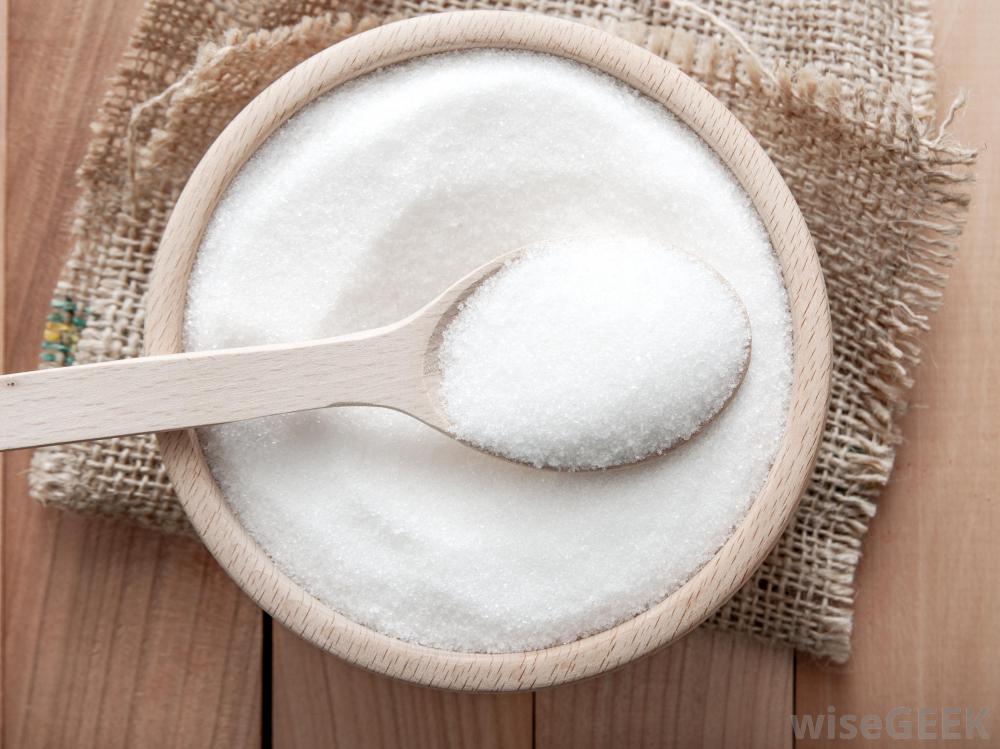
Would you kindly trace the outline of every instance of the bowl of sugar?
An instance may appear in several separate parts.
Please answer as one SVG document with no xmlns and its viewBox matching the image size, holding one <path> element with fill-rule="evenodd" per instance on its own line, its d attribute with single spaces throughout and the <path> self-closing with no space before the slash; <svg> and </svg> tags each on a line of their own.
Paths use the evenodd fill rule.
<svg viewBox="0 0 1000 749">
<path fill-rule="evenodd" d="M 391 409 L 350 405 L 159 434 L 162 456 L 181 503 L 207 547 L 244 591 L 285 626 L 322 648 L 364 668 L 421 684 L 471 691 L 528 690 L 592 676 L 627 663 L 688 633 L 744 584 L 777 541 L 806 485 L 819 444 L 829 395 L 832 339 L 823 277 L 804 219 L 773 163 L 727 108 L 678 69 L 640 47 L 584 25 L 528 13 L 472 11 L 419 17 L 366 31 L 310 57 L 263 91 L 222 131 L 187 183 L 165 228 L 147 301 L 146 353 L 161 354 L 324 338 L 387 325 L 411 313 L 454 280 L 509 250 L 554 243 L 565 250 L 526 264 L 469 308 L 468 324 L 444 341 L 451 370 L 441 390 L 490 439 L 515 446 L 531 461 L 554 440 L 565 470 L 540 468 L 477 451 Z M 659 432 L 687 391 L 725 390 L 728 401 L 711 422 L 657 457 L 606 471 L 595 456 Z M 733 393 L 711 362 L 738 311 L 728 332 L 735 367 L 752 334 L 752 351 Z M 565 310 L 576 315 L 613 356 L 595 356 Z M 539 368 L 510 385 L 493 375 L 514 361 Z M 732 289 L 726 312 L 693 289 Z M 664 386 L 662 360 L 669 350 L 683 376 Z M 564 404 L 556 419 L 541 413 L 552 401 Z M 577 389 L 566 398 L 564 377 Z"/>
</svg>

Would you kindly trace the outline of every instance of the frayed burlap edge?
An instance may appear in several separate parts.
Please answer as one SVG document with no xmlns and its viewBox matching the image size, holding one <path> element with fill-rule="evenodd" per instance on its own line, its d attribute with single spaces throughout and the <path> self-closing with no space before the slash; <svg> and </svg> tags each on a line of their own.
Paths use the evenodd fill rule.
<svg viewBox="0 0 1000 749">
<path fill-rule="evenodd" d="M 858 272 L 888 300 L 870 320 L 838 309 L 839 292 L 849 299 L 857 274 L 840 269 L 851 245 L 823 234 L 832 228 L 806 210 L 828 275 L 836 336 L 834 398 L 819 460 L 803 502 L 789 530 L 752 580 L 710 620 L 714 626 L 746 632 L 839 662 L 849 657 L 855 570 L 877 495 L 888 479 L 899 435 L 897 422 L 920 355 L 918 336 L 928 328 L 928 315 L 938 306 L 967 198 L 964 186 L 974 156 L 932 129 L 929 80 L 915 92 L 852 86 L 809 69 L 795 70 L 762 61 L 728 29 L 711 38 L 635 21 L 585 19 L 644 46 L 676 63 L 724 100 L 765 144 L 781 135 L 754 129 L 754 112 L 764 100 L 774 109 L 773 121 L 803 116 L 848 132 L 874 154 L 904 154 L 920 194 L 911 214 L 893 216 L 882 230 L 902 249 L 892 255 L 891 279 L 874 278 L 888 258 L 874 257 Z M 326 14 L 292 25 L 261 31 L 229 30 L 216 41 L 188 51 L 195 64 L 177 67 L 169 85 L 157 91 L 153 81 L 135 109 L 105 107 L 95 127 L 95 138 L 81 171 L 85 191 L 77 210 L 77 244 L 56 291 L 56 299 L 86 299 L 90 290 L 109 281 L 99 259 L 113 246 L 123 250 L 121 283 L 110 304 L 98 304 L 75 349 L 78 362 L 137 355 L 141 352 L 142 297 L 155 246 L 173 201 L 204 148 L 246 99 L 292 64 L 335 41 L 395 15 L 355 23 L 349 15 Z M 167 532 L 191 532 L 148 436 L 39 450 L 32 465 L 31 492 L 42 503 L 130 519 Z M 247 63 L 258 72 L 254 85 L 233 93 L 226 72 Z M 772 145 L 771 154 L 795 191 L 809 184 Z M 136 89 L 134 61 L 125 65 L 115 84 Z M 218 106 L 205 128 L 204 104 L 221 98 L 230 106 Z M 929 22 L 913 24 L 925 37 L 914 49 L 930 48 Z M 851 348 L 858 337 L 866 342 L 863 353 Z M 121 169 L 123 147 L 129 155 Z"/>
</svg>

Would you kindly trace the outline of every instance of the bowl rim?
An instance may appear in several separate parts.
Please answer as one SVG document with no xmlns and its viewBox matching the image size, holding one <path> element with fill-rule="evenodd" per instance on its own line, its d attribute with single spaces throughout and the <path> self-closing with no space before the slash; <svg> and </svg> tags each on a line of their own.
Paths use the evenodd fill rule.
<svg viewBox="0 0 1000 749">
<path fill-rule="evenodd" d="M 787 291 L 793 331 L 793 382 L 786 430 L 764 484 L 725 543 L 686 583 L 658 603 L 611 628 L 565 644 L 525 652 L 477 653 L 442 650 L 396 639 L 359 624 L 316 599 L 281 571 L 240 523 L 211 474 L 194 429 L 158 434 L 163 460 L 177 494 L 198 535 L 233 580 L 277 621 L 321 648 L 363 668 L 419 684 L 466 691 L 518 691 L 573 681 L 611 670 L 683 636 L 700 623 L 744 584 L 777 542 L 804 490 L 820 443 L 830 392 L 832 332 L 824 278 L 804 218 L 781 176 L 759 144 L 722 103 L 671 63 L 632 43 L 587 25 L 543 15 L 509 11 L 456 11 L 394 22 L 355 35 L 322 51 L 294 67 L 251 101 L 218 136 L 190 177 L 171 214 L 157 252 L 147 300 L 144 353 L 151 355 L 181 352 L 188 279 L 206 226 L 221 195 L 250 156 L 289 116 L 334 87 L 385 66 L 435 53 L 480 48 L 515 49 L 547 53 L 579 62 L 615 77 L 661 104 L 697 133 L 728 167 L 750 197 L 771 239 Z"/>
</svg>

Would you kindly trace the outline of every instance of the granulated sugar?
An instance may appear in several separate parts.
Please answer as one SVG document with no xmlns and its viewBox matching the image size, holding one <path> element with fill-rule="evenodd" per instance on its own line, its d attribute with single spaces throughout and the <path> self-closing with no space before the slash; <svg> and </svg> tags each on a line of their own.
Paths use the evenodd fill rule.
<svg viewBox="0 0 1000 749">
<path fill-rule="evenodd" d="M 489 278 L 464 302 L 456 318 L 445 329 L 439 353 L 442 404 L 457 437 L 499 455 L 538 466 L 572 469 L 604 468 L 634 462 L 663 451 L 696 432 L 725 404 L 738 385 L 751 342 L 748 321 L 740 301 L 716 272 L 692 256 L 667 250 L 652 240 L 579 238 L 552 242 L 533 248 Z"/>
<path fill-rule="evenodd" d="M 344 615 L 384 633 L 433 646 L 478 651 L 512 651 L 565 642 L 620 622 L 674 591 L 723 543 L 765 478 L 784 428 L 791 381 L 790 321 L 779 270 L 767 237 L 745 194 L 705 145 L 659 106 L 589 68 L 555 58 L 515 52 L 477 51 L 421 59 L 347 84 L 310 105 L 265 143 L 227 191 L 205 236 L 192 280 L 186 332 L 190 350 L 320 338 L 391 323 L 416 310 L 456 279 L 504 252 L 538 241 L 574 236 L 643 236 L 701 257 L 731 283 L 749 312 L 754 350 L 744 382 L 722 414 L 697 436 L 657 459 L 614 471 L 556 472 L 511 463 L 475 451 L 401 414 L 380 409 L 338 408 L 214 427 L 200 431 L 214 474 L 248 531 L 291 577 Z"/>
</svg>

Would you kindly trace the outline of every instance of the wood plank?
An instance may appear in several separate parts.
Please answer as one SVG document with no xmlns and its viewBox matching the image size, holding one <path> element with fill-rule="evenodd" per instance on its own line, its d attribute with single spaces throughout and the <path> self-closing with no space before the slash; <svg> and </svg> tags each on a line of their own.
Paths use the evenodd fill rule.
<svg viewBox="0 0 1000 749">
<path fill-rule="evenodd" d="M 8 52 L 8 6 L 6 2 L 0 2 L 0 186 L 6 185 L 7 125 L 6 111 L 7 105 Z M 4 665 L 2 655 L 2 623 L 5 610 L 2 592 L 4 575 L 3 551 L 4 523 L 2 510 L 3 502 L 4 470 L 4 460 L 0 455 L 0 726 L 4 726 Z M 4 253 L 0 250 L 0 369 L 5 361 L 5 271 L 6 261 Z M 6 235 L 6 199 L 4 190 L 4 197 L 0 198 L 0 239 Z"/>
<path fill-rule="evenodd" d="M 3 510 L 3 742 L 10 746 L 246 746 L 260 739 L 261 616 L 195 541 L 163 538 L 153 533 L 39 508 L 27 496 L 25 473 L 29 455 L 23 452 L 4 455 Z M 140 0 L 65 0 L 45 2 L 14 0 L 9 7 L 9 75 L 7 217 L 5 240 L 5 370 L 32 369 L 50 292 L 69 242 L 69 210 L 76 197 L 74 172 L 90 134 L 87 127 L 141 4 Z"/>
<path fill-rule="evenodd" d="M 273 735 L 275 749 L 323 747 L 334 747 L 376 749 L 380 747 L 500 749 L 527 749 L 532 747 L 532 694 L 485 695 L 464 694 L 414 686 L 361 670 L 321 651 L 276 624 L 273 635 Z"/>
<path fill-rule="evenodd" d="M 994 0 L 934 0 L 936 57 L 939 67 L 939 105 L 943 111 L 961 86 L 970 89 L 969 105 L 958 116 L 952 131 L 961 141 L 981 149 L 971 212 L 943 308 L 934 320 L 912 398 L 915 407 L 903 422 L 905 442 L 898 455 L 896 469 L 865 544 L 866 553 L 859 571 L 854 656 L 843 669 L 831 670 L 803 659 L 797 671 L 796 712 L 800 715 L 823 715 L 832 705 L 837 715 L 885 714 L 895 706 L 912 709 L 909 719 L 916 722 L 918 708 L 964 707 L 989 709 L 986 725 L 994 743 L 1000 741 L 1000 559 L 996 552 L 1000 515 L 997 445 L 1000 434 L 1000 348 L 994 343 L 1000 333 L 997 285 L 1000 275 L 1000 212 L 1000 158 L 996 126 L 1000 113 L 996 96 L 996 72 L 1000 67 L 1000 14 Z M 824 739 L 802 745 L 839 747 L 875 745 L 859 736 L 855 741 Z M 894 747 L 939 745 L 913 739 L 896 741 Z"/>
<path fill-rule="evenodd" d="M 540 749 L 616 749 L 628 747 L 730 748 L 755 747 L 775 749 L 792 745 L 788 718 L 792 707 L 793 671 L 792 652 L 729 633 L 697 630 L 682 641 L 615 672 L 584 682 L 538 692 L 536 699 L 536 746 Z"/>
<path fill-rule="evenodd" d="M 148 532 L 73 517 L 51 511 L 39 511 L 42 516 L 22 542 L 8 536 L 7 574 L 16 581 L 7 584 L 5 741 L 11 746 L 202 746 L 214 741 L 239 747 L 257 739 L 259 728 L 260 616 L 195 542 L 170 539 Z M 23 553 L 25 543 L 32 544 L 32 554 Z"/>
</svg>

